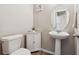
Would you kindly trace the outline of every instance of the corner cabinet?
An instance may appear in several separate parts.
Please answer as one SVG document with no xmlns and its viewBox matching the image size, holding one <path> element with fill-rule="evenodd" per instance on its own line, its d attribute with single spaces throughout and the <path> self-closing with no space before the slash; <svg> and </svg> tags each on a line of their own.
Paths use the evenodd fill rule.
<svg viewBox="0 0 79 59">
<path fill-rule="evenodd" d="M 27 44 L 26 43 L 27 50 L 28 48 L 31 52 L 38 51 L 41 49 L 41 32 L 28 32 L 26 38 L 28 39 L 26 40 Z"/>
</svg>

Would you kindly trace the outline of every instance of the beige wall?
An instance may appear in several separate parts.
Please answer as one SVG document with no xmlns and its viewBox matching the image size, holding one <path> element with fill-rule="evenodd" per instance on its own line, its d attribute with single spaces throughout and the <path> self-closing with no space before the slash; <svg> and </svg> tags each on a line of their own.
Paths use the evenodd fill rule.
<svg viewBox="0 0 79 59">
<path fill-rule="evenodd" d="M 44 9 L 43 11 L 39 12 L 36 11 L 35 6 L 34 4 L 34 13 L 33 11 L 34 19 L 34 25 L 36 28 L 36 29 L 40 28 L 39 29 L 42 33 L 42 48 L 46 49 L 50 51 L 54 51 L 55 41 L 50 37 L 48 33 L 51 29 L 51 12 L 53 12 L 53 9 L 58 8 L 67 8 L 70 14 L 69 18 L 70 16 L 70 19 L 69 24 L 66 30 L 65 28 L 65 31 L 69 32 L 71 35 L 73 33 L 72 30 L 73 32 L 72 25 L 74 22 L 74 17 L 75 13 L 74 15 L 75 11 L 74 13 L 75 9 L 74 11 L 74 5 L 54 5 L 50 4 L 52 5 L 48 4 L 44 4 L 46 5 L 42 5 Z M 72 35 L 71 36 L 69 39 L 63 40 L 62 41 L 62 54 L 74 54 L 74 41 Z"/>
<path fill-rule="evenodd" d="M 6 4 L 8 5 L 4 4 L 1 4 L 0 7 L 0 36 L 2 36 L 10 34 L 23 33 L 25 33 L 32 28 L 33 24 L 33 6 L 30 4 L 31 5 L 27 4 Z"/>
</svg>

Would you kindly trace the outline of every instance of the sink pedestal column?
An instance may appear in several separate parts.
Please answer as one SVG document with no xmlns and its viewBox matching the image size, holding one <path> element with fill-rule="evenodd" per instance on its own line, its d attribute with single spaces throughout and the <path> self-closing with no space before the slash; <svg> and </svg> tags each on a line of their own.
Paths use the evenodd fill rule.
<svg viewBox="0 0 79 59">
<path fill-rule="evenodd" d="M 61 39 L 56 39 L 55 42 L 55 55 L 61 55 Z"/>
</svg>

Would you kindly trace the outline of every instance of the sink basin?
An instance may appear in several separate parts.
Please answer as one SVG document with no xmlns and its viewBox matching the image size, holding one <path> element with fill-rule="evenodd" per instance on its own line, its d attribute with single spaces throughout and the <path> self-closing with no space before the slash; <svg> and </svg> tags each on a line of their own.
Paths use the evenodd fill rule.
<svg viewBox="0 0 79 59">
<path fill-rule="evenodd" d="M 48 33 L 50 34 L 49 35 L 53 38 L 55 39 L 55 55 L 60 55 L 61 53 L 61 40 L 64 39 L 68 38 L 70 36 L 69 33 L 65 32 L 56 31 L 52 31 Z"/>
<path fill-rule="evenodd" d="M 49 32 L 49 36 L 50 35 L 53 37 L 51 38 L 60 39 L 65 39 L 69 37 L 69 33 L 65 32 L 62 32 L 53 31 Z"/>
</svg>

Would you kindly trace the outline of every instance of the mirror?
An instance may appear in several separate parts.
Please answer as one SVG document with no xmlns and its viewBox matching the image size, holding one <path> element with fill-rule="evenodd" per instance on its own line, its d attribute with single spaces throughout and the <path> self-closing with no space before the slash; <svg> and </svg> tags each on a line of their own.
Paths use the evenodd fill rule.
<svg viewBox="0 0 79 59">
<path fill-rule="evenodd" d="M 69 13 L 67 9 L 59 9 L 55 10 L 51 16 L 51 23 L 53 27 L 54 30 L 57 31 L 62 31 L 67 27 L 69 20 Z"/>
</svg>

